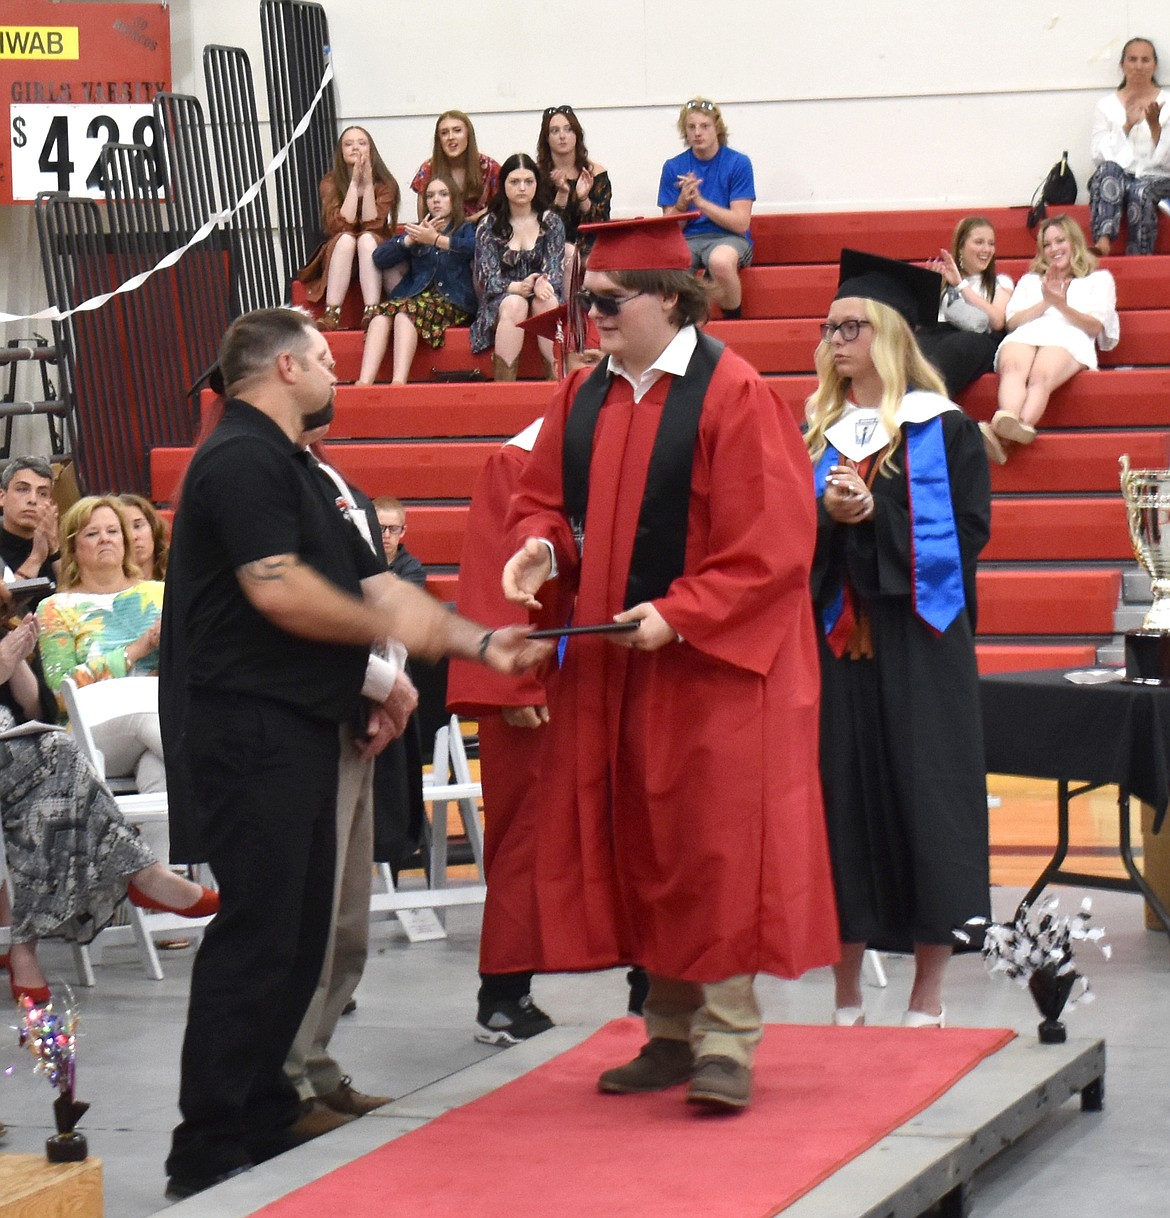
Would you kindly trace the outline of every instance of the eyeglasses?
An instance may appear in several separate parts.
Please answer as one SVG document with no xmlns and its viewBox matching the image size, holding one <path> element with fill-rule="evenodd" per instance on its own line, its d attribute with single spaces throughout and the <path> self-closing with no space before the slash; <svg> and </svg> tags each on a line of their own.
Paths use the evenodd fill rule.
<svg viewBox="0 0 1170 1218">
<path fill-rule="evenodd" d="M 405 524 L 395 524 L 393 525 L 384 525 L 380 526 L 380 530 L 383 535 L 397 536 L 403 533 L 406 527 Z"/>
<path fill-rule="evenodd" d="M 576 299 L 587 312 L 595 307 L 600 316 L 611 317 L 617 317 L 623 305 L 645 293 L 637 292 L 623 298 L 601 295 L 588 291 L 581 291 L 576 294 Z"/>
<path fill-rule="evenodd" d="M 690 99 L 685 104 L 685 109 L 689 111 L 697 109 L 709 113 L 715 112 L 717 108 L 716 104 L 708 100 L 702 99 Z"/>
<path fill-rule="evenodd" d="M 568 116 L 573 116 L 574 112 L 572 107 L 568 105 L 559 106 L 546 108 L 543 113 L 544 119 L 549 119 L 555 115 L 560 114 Z"/>
<path fill-rule="evenodd" d="M 825 322 L 820 328 L 821 337 L 823 342 L 828 343 L 832 340 L 833 336 L 839 332 L 844 342 L 851 342 L 858 338 L 861 327 L 873 325 L 868 320 L 848 319 L 839 323 Z"/>
</svg>

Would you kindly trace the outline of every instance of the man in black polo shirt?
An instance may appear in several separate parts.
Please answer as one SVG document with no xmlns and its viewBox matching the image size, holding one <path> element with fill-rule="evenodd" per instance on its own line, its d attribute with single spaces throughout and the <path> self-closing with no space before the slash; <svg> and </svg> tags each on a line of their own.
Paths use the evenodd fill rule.
<svg viewBox="0 0 1170 1218">
<path fill-rule="evenodd" d="M 474 657 L 503 672 L 531 667 L 548 657 L 550 645 L 525 641 L 523 630 L 490 630 L 448 612 L 432 599 L 389 574 L 336 504 L 295 441 L 303 431 L 329 421 L 335 381 L 329 345 L 304 314 L 275 308 L 237 319 L 225 336 L 218 361 L 229 397 L 222 422 L 194 457 L 185 479 L 169 566 L 162 646 L 162 717 L 172 803 L 172 832 L 197 845 L 220 883 L 221 911 L 208 928 L 194 965 L 180 1088 L 181 1115 L 167 1163 L 169 1197 L 186 1197 L 296 1144 L 288 1129 L 299 1113 L 298 1096 L 281 1069 L 320 975 L 332 901 L 340 730 L 357 715 L 370 644 L 395 637 L 417 655 Z M 374 707 L 370 735 L 392 731 L 391 709 Z"/>
<path fill-rule="evenodd" d="M 58 553 L 58 514 L 52 495 L 54 481 L 52 469 L 46 460 L 36 455 L 11 459 L 0 474 L 0 506 L 3 510 L 3 521 L 0 530 L 0 559 L 16 579 L 50 578 L 55 584 Z"/>
</svg>

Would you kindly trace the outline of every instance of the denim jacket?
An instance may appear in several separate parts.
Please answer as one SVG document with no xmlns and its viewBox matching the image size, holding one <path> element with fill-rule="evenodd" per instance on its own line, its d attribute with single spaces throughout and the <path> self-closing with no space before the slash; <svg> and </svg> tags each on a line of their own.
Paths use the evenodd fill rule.
<svg viewBox="0 0 1170 1218">
<path fill-rule="evenodd" d="M 406 299 L 415 297 L 429 286 L 459 308 L 474 316 L 479 306 L 472 279 L 472 263 L 475 247 L 475 227 L 466 221 L 450 234 L 450 250 L 439 250 L 433 245 L 405 245 L 404 235 L 400 234 L 379 245 L 373 253 L 374 264 L 383 271 L 409 259 L 410 265 L 405 277 L 391 293 L 390 299 Z"/>
</svg>

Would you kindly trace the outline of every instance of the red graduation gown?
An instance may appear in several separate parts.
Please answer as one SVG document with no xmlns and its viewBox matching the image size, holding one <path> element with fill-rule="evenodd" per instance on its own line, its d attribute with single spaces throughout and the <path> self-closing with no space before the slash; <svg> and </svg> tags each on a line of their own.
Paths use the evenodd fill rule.
<svg viewBox="0 0 1170 1218">
<path fill-rule="evenodd" d="M 508 967 L 550 971 L 603 968 L 632 962 L 669 977 L 707 983 L 762 971 L 791 978 L 837 958 L 838 939 L 818 773 L 818 663 L 808 580 L 816 535 L 810 461 L 791 417 L 745 361 L 725 349 L 707 391 L 694 455 L 684 571 L 655 606 L 685 641 L 645 654 L 589 636 L 571 638 L 551 699 L 539 787 L 525 804 L 533 835 L 535 952 L 525 960 L 518 951 Z M 575 622 L 602 623 L 621 611 L 649 458 L 671 377 L 663 377 L 636 406 L 628 382 L 614 376 L 595 432 L 583 558 L 579 559 L 562 506 L 563 424 L 583 373 L 566 382 L 552 405 L 511 507 L 511 550 L 532 535 L 554 544 L 561 588 L 545 587 L 542 602 L 576 591 Z"/>
<path fill-rule="evenodd" d="M 480 767 L 485 813 L 484 863 L 489 884 L 481 940 L 481 968 L 484 973 L 508 972 L 510 958 L 531 955 L 533 830 L 519 818 L 526 794 L 536 785 L 544 728 L 530 729 L 510 726 L 501 718 L 501 706 L 543 706 L 546 702 L 544 684 L 535 673 L 507 677 L 479 664 L 452 658 L 448 669 L 447 704 L 451 713 L 477 718 L 480 738 Z M 490 626 L 525 623 L 526 611 L 504 600 L 500 575 L 511 553 L 505 528 L 510 500 L 530 451 L 509 442 L 489 457 L 473 489 L 461 561 L 457 609 L 461 614 Z"/>
</svg>

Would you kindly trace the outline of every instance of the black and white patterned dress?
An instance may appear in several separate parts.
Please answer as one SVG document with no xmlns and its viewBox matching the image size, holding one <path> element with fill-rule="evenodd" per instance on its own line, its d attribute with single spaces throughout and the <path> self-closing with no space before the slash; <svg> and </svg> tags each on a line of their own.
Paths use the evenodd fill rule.
<svg viewBox="0 0 1170 1218">
<path fill-rule="evenodd" d="M 47 728 L 41 733 L 0 739 L 0 820 L 11 885 L 13 911 L 12 940 L 17 943 L 56 935 L 86 943 L 110 921 L 118 904 L 125 898 L 128 878 L 156 860 L 136 831 L 125 823 L 110 793 L 68 735 Z M 0 705 L 0 733 L 10 731 L 17 723 L 9 708 Z"/>
</svg>

